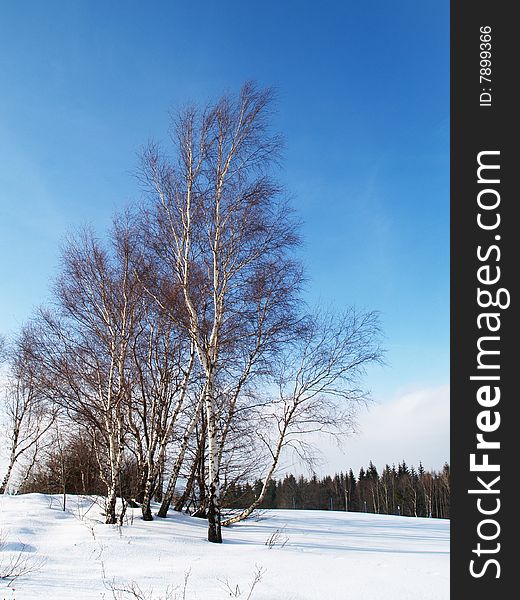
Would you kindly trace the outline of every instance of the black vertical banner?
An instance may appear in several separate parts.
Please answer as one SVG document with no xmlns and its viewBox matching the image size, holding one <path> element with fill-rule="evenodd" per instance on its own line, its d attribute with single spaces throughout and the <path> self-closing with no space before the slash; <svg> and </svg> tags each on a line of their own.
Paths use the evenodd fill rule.
<svg viewBox="0 0 520 600">
<path fill-rule="evenodd" d="M 520 54 L 519 48 L 520 28 L 513 14 L 516 3 L 503 1 L 489 2 L 453 0 L 451 8 L 451 421 L 452 508 L 451 551 L 451 597 L 498 600 L 515 594 L 517 576 L 520 571 L 516 546 L 520 505 L 512 486 L 518 480 L 520 427 L 516 409 L 520 401 L 516 379 L 520 379 L 520 364 L 518 314 L 518 279 L 520 275 L 520 223 L 515 219 L 520 203 L 519 105 L 516 94 Z"/>
</svg>

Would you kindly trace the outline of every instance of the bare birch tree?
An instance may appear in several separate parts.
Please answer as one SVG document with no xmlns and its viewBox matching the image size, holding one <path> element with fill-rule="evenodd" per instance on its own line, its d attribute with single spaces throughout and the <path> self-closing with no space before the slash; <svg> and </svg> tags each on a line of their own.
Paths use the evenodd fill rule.
<svg viewBox="0 0 520 600">
<path fill-rule="evenodd" d="M 182 299 L 185 307 L 184 328 L 193 344 L 204 376 L 203 405 L 207 425 L 208 459 L 208 540 L 221 543 L 220 504 L 220 463 L 226 428 L 220 419 L 218 408 L 219 384 L 228 353 L 238 355 L 237 335 L 240 331 L 240 351 L 245 359 L 244 382 L 248 379 L 263 353 L 268 350 L 267 338 L 272 334 L 272 344 L 279 333 L 273 323 L 267 328 L 270 315 L 290 313 L 301 273 L 298 265 L 290 260 L 290 253 L 298 241 L 294 218 L 270 172 L 279 155 L 280 139 L 269 131 L 269 118 L 272 93 L 247 82 L 237 98 L 228 96 L 200 111 L 195 108 L 184 109 L 175 122 L 172 133 L 175 155 L 172 160 L 165 157 L 151 144 L 143 155 L 142 178 L 153 197 L 155 212 L 150 219 L 155 248 L 162 262 L 162 274 Z M 261 316 L 260 329 L 243 336 L 243 326 L 254 307 Z M 287 275 L 286 286 L 277 289 L 271 284 L 282 271 Z M 231 403 L 228 418 L 233 420 L 234 409 Z M 292 319 L 286 318 L 285 327 L 290 327 Z M 158 302 L 165 306 L 164 299 L 157 297 Z"/>
<path fill-rule="evenodd" d="M 269 458 L 268 465 L 262 479 L 263 484 L 260 493 L 251 505 L 223 522 L 227 526 L 246 518 L 262 503 L 285 448 L 292 448 L 305 458 L 308 450 L 306 438 L 309 434 L 323 433 L 335 435 L 343 435 L 353 431 L 357 409 L 371 397 L 361 386 L 361 378 L 369 364 L 381 362 L 383 353 L 379 344 L 380 330 L 377 313 L 362 313 L 351 310 L 340 316 L 335 316 L 331 313 L 317 313 L 309 318 L 306 329 L 301 331 L 300 337 L 289 346 L 283 360 L 279 364 L 279 369 L 275 382 L 278 389 L 278 395 L 261 410 L 258 416 L 256 434 L 263 444 Z"/>
<path fill-rule="evenodd" d="M 45 403 L 35 377 L 31 371 L 23 345 L 17 342 L 9 360 L 9 370 L 5 387 L 4 409 L 7 420 L 8 446 L 8 460 L 5 474 L 0 483 L 0 495 L 6 492 L 15 467 L 22 457 L 30 456 L 26 471 L 26 475 L 30 473 L 31 468 L 35 463 L 40 445 L 41 445 L 55 418 L 54 410 L 49 411 Z"/>
<path fill-rule="evenodd" d="M 123 219 L 115 222 L 111 248 L 105 249 L 89 231 L 69 240 L 63 251 L 62 270 L 54 289 L 54 308 L 41 312 L 39 320 L 33 324 L 30 346 L 34 365 L 38 365 L 40 380 L 50 398 L 74 420 L 89 428 L 95 441 L 101 476 L 107 487 L 106 523 L 117 523 L 116 506 L 117 493 L 120 488 L 124 449 L 128 428 L 127 412 L 130 381 L 129 357 L 136 324 L 140 321 L 141 289 L 133 267 L 136 259 L 128 223 Z"/>
<path fill-rule="evenodd" d="M 138 500 L 142 505 L 143 520 L 152 520 L 151 502 L 154 491 L 160 480 L 160 475 L 164 470 L 167 454 L 167 448 L 173 436 L 181 426 L 179 422 L 186 411 L 186 407 L 190 408 L 190 389 L 194 371 L 195 351 L 187 338 L 182 338 L 175 329 L 171 316 L 152 304 L 147 298 L 148 309 L 132 344 L 132 368 L 134 376 L 128 416 L 129 430 L 133 437 L 138 462 L 141 481 Z M 184 451 L 182 443 L 177 455 L 183 456 Z"/>
</svg>

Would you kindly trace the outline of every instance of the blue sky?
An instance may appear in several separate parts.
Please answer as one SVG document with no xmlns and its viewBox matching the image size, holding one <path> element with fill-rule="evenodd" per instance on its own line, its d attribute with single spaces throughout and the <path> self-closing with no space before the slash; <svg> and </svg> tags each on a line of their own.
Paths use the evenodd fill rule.
<svg viewBox="0 0 520 600">
<path fill-rule="evenodd" d="M 2 4 L 0 25 L 0 333 L 13 333 L 47 295 L 49 280 L 58 269 L 59 244 L 68 230 L 89 221 L 101 232 L 108 226 L 113 211 L 140 197 L 133 175 L 137 151 L 149 139 L 165 140 L 170 110 L 189 99 L 203 102 L 250 79 L 278 88 L 278 109 L 274 125 L 285 134 L 286 148 L 282 177 L 304 222 L 305 246 L 303 252 L 309 274 L 308 300 L 346 306 L 351 304 L 381 311 L 388 351 L 386 368 L 369 372 L 369 383 L 379 404 L 366 419 L 390 426 L 389 419 L 413 418 L 417 430 L 429 435 L 432 402 L 445 414 L 428 449 L 405 428 L 398 435 L 410 443 L 398 451 L 412 455 L 392 457 L 389 448 L 381 448 L 381 460 L 423 461 L 435 468 L 448 458 L 447 386 L 449 379 L 449 4 L 447 0 L 418 2 L 405 0 L 249 3 L 233 1 L 187 3 L 178 1 L 118 2 L 48 0 L 40 2 Z M 369 440 L 349 443 L 360 462 L 376 461 L 377 427 Z M 400 411 L 410 397 L 422 399 L 406 417 Z"/>
</svg>

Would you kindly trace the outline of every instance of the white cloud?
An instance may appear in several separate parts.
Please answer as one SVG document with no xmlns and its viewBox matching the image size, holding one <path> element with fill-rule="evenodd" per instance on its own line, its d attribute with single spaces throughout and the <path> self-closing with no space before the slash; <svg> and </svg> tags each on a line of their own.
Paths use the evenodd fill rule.
<svg viewBox="0 0 520 600">
<path fill-rule="evenodd" d="M 318 470 L 322 474 L 353 469 L 356 474 L 361 466 L 366 467 L 371 459 L 379 470 L 387 464 L 398 463 L 404 459 L 408 464 L 417 466 L 420 460 L 426 469 L 440 469 L 445 461 L 449 461 L 449 385 L 419 389 L 403 393 L 384 403 L 373 404 L 359 416 L 358 433 L 341 443 L 341 449 L 329 441 L 322 440 L 319 444 L 325 461 Z"/>
</svg>

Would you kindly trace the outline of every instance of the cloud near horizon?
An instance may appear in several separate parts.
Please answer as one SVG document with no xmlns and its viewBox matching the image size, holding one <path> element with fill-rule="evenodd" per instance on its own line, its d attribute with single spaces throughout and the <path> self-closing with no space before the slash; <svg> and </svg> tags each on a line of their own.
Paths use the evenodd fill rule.
<svg viewBox="0 0 520 600">
<path fill-rule="evenodd" d="M 396 464 L 405 460 L 407 464 L 417 466 L 421 462 L 426 469 L 439 470 L 449 458 L 450 446 L 450 395 L 449 384 L 434 387 L 424 388 L 404 392 L 384 403 L 373 404 L 358 416 L 358 432 L 343 442 L 339 448 L 328 440 L 320 443 L 324 461 L 317 470 L 321 473 L 331 473 L 352 469 L 356 474 L 361 466 L 366 467 L 371 460 L 380 470 L 387 464 Z"/>
</svg>

